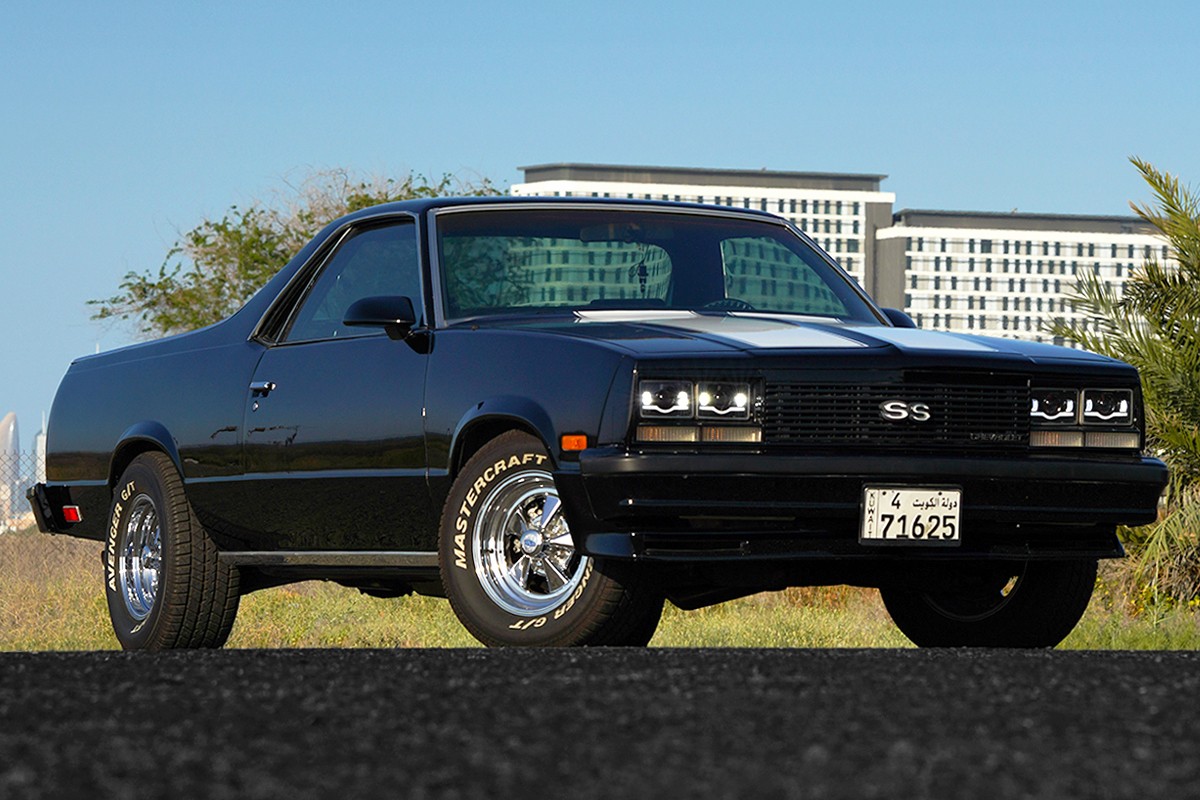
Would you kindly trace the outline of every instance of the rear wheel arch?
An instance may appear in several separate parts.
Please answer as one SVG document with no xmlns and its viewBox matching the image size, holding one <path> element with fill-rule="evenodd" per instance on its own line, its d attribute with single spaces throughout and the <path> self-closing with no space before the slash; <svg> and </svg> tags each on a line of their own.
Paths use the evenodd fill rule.
<svg viewBox="0 0 1200 800">
<path fill-rule="evenodd" d="M 153 420 L 134 424 L 122 434 L 110 460 L 107 481 L 110 488 L 114 488 L 119 478 L 134 459 L 143 453 L 155 451 L 161 452 L 172 461 L 178 473 L 183 476 L 180 457 L 174 439 L 164 425 Z"/>
</svg>

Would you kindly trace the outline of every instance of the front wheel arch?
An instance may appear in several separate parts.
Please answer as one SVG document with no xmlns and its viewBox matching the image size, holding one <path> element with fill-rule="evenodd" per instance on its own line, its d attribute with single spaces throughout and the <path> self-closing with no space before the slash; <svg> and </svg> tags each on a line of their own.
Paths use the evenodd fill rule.
<svg viewBox="0 0 1200 800">
<path fill-rule="evenodd" d="M 529 408 L 526 404 L 515 402 L 518 398 L 502 398 L 481 403 L 461 419 L 450 442 L 449 477 L 453 479 L 477 452 L 493 440 L 510 431 L 519 431 L 538 439 L 549 455 L 552 469 L 557 468 L 551 423 L 547 414 L 539 407 Z"/>
</svg>

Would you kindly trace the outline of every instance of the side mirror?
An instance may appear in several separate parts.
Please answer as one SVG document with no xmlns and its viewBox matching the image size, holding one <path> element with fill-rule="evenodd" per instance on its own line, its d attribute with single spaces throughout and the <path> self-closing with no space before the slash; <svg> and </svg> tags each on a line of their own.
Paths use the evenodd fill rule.
<svg viewBox="0 0 1200 800">
<path fill-rule="evenodd" d="M 893 326 L 900 328 L 917 328 L 916 324 L 910 316 L 901 310 L 893 308 L 882 308 L 884 314 Z"/>
<path fill-rule="evenodd" d="M 376 327 L 383 328 L 390 338 L 396 340 L 406 339 L 417 321 L 412 301 L 406 296 L 373 296 L 360 299 L 352 304 L 347 310 L 343 319 L 343 325 L 357 327 Z"/>
</svg>

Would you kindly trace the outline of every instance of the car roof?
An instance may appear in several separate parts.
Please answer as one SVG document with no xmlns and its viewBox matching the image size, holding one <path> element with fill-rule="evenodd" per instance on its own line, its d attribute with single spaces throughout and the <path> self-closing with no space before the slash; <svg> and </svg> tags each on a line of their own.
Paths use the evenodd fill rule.
<svg viewBox="0 0 1200 800">
<path fill-rule="evenodd" d="M 360 209 L 337 220 L 335 225 L 361 218 L 390 212 L 419 214 L 442 208 L 477 205 L 484 206 L 507 205 L 550 204 L 629 207 L 638 206 L 648 209 L 673 210 L 703 209 L 710 212 L 715 210 L 742 215 L 752 215 L 778 221 L 781 217 L 762 210 L 670 201 L 622 198 L 527 196 L 511 196 L 500 195 L 475 197 L 437 197 L 391 202 Z"/>
</svg>

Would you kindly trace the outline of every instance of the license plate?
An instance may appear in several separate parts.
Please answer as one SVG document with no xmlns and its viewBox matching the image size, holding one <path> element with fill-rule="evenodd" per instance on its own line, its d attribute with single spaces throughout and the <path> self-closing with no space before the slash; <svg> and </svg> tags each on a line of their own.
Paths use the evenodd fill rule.
<svg viewBox="0 0 1200 800">
<path fill-rule="evenodd" d="M 865 486 L 864 490 L 862 523 L 858 541 L 865 544 L 899 544 L 933 546 L 957 546 L 960 542 L 961 487 Z"/>
</svg>

